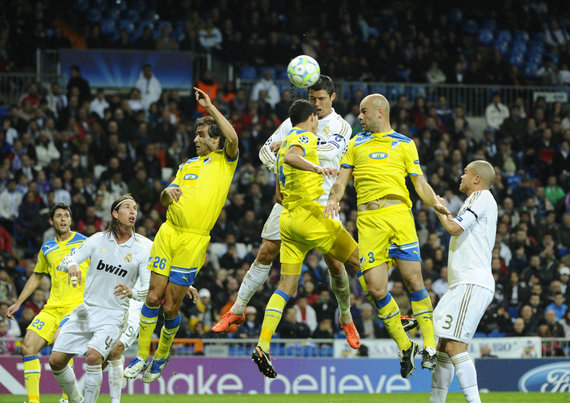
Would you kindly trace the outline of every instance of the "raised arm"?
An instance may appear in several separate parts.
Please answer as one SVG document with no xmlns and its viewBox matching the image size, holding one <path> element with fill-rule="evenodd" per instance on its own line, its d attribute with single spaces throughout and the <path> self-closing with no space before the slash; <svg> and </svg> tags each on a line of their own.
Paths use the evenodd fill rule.
<svg viewBox="0 0 570 403">
<path fill-rule="evenodd" d="M 455 236 L 460 235 L 464 231 L 462 227 L 455 221 L 451 213 L 447 214 L 442 214 L 436 210 L 435 212 L 443 227 L 450 235 Z M 444 199 L 440 197 L 438 197 L 440 204 L 445 205 L 446 203 Z"/>
<path fill-rule="evenodd" d="M 339 202 L 342 198 L 344 194 L 346 187 L 351 179 L 353 174 L 353 168 L 345 166 L 341 166 L 339 174 L 336 180 L 331 189 L 328 200 L 327 205 L 324 212 L 325 217 L 333 217 L 337 216 L 340 210 Z"/>
<path fill-rule="evenodd" d="M 235 159 L 238 155 L 238 137 L 236 132 L 232 125 L 212 103 L 209 96 L 203 91 L 198 88 L 194 87 L 196 95 L 196 100 L 200 106 L 204 108 L 215 120 L 226 140 L 225 149 L 226 154 L 232 159 Z"/>
<path fill-rule="evenodd" d="M 431 187 L 423 175 L 410 175 L 411 179 L 415 189 L 421 199 L 431 207 L 437 212 L 446 215 L 450 214 L 449 210 L 442 204 L 440 200 Z"/>
<path fill-rule="evenodd" d="M 284 163 L 293 167 L 297 169 L 314 172 L 330 177 L 335 177 L 338 173 L 337 169 L 331 168 L 324 168 L 305 159 L 304 154 L 305 152 L 301 146 L 293 145 L 287 152 L 284 157 Z"/>
<path fill-rule="evenodd" d="M 261 161 L 272 173 L 275 169 L 276 161 L 276 153 L 274 149 L 270 145 L 282 142 L 286 134 L 290 131 L 292 127 L 289 119 L 286 119 L 276 130 L 268 139 L 261 148 L 259 152 L 259 157 Z M 287 133 L 284 134 L 285 130 Z"/>
</svg>

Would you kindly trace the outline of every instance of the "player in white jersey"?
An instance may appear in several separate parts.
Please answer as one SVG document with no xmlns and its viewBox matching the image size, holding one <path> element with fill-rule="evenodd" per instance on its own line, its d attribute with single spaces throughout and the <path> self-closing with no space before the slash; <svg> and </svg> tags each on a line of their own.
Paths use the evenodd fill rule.
<svg viewBox="0 0 570 403">
<path fill-rule="evenodd" d="M 49 360 L 50 365 L 59 384 L 69 397 L 70 403 L 81 402 L 93 403 L 97 400 L 102 380 L 102 364 L 119 340 L 124 327 L 129 302 L 129 298 L 141 301 L 145 300 L 150 277 L 147 267 L 152 241 L 133 232 L 137 214 L 137 206 L 135 200 L 129 195 L 123 195 L 113 202 L 111 209 L 111 223 L 107 231 L 94 234 L 80 246 L 62 260 L 58 269 L 68 273 L 70 284 L 81 284 L 82 279 L 78 264 L 91 258 L 85 281 L 84 302 L 74 310 L 69 320 L 62 328 Z M 81 395 L 77 387 L 75 375 L 67 363 L 74 355 L 86 353 L 85 400 Z M 132 289 L 139 278 L 141 278 L 139 289 Z"/>
<path fill-rule="evenodd" d="M 486 161 L 476 160 L 467 165 L 461 178 L 459 190 L 469 196 L 454 219 L 451 214 L 445 215 L 436 212 L 442 225 L 451 236 L 449 247 L 448 268 L 448 277 L 449 289 L 436 306 L 433 317 L 435 333 L 439 338 L 437 349 L 437 364 L 432 377 L 430 402 L 445 402 L 448 390 L 456 370 L 459 383 L 468 402 L 480 402 L 475 367 L 467 352 L 467 347 L 486 309 L 493 299 L 495 287 L 491 264 L 497 226 L 497 204 L 489 189 L 495 178 L 494 167 Z M 444 200 L 440 198 L 440 203 L 445 204 Z"/>
<path fill-rule="evenodd" d="M 324 168 L 331 168 L 338 169 L 341 157 L 346 151 L 352 132 L 352 127 L 333 109 L 332 104 L 336 96 L 334 84 L 331 78 L 325 75 L 321 75 L 317 83 L 308 89 L 309 101 L 317 108 L 318 124 L 317 134 L 318 142 L 319 165 Z M 265 224 L 261 235 L 262 239 L 260 250 L 255 260 L 245 276 L 238 292 L 237 300 L 231 308 L 212 329 L 215 332 L 226 331 L 231 324 L 240 324 L 245 321 L 244 310 L 252 296 L 267 279 L 271 264 L 278 254 L 280 249 L 281 240 L 279 228 L 279 218 L 283 208 L 279 201 L 274 206 Z M 347 338 L 352 348 L 358 348 L 360 344 L 359 337 L 350 315 L 350 294 L 348 278 L 343 264 L 325 256 L 325 261 L 331 274 L 331 287 L 337 298 L 341 312 L 340 323 L 346 333 L 352 335 Z M 275 172 L 276 154 L 285 138 L 292 130 L 291 121 L 288 117 L 266 142 L 259 152 L 260 159 L 269 170 Z M 334 182 L 334 178 L 325 177 L 323 187 L 325 191 L 319 200 L 320 204 L 326 206 L 330 190 Z"/>
</svg>

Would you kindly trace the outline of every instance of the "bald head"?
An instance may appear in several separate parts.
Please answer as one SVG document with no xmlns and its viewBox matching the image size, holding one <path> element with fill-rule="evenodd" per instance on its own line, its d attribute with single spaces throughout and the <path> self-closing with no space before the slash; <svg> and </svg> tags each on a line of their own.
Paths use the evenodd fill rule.
<svg viewBox="0 0 570 403">
<path fill-rule="evenodd" d="M 495 171 L 493 167 L 489 162 L 482 160 L 477 160 L 470 163 L 469 165 L 473 171 L 474 175 L 478 175 L 481 177 L 482 185 L 484 189 L 489 189 L 493 183 L 495 178 Z"/>
<path fill-rule="evenodd" d="M 391 130 L 390 123 L 390 106 L 388 101 L 382 94 L 375 93 L 367 96 L 361 101 L 359 118 L 364 130 L 371 132 L 383 132 Z"/>
</svg>

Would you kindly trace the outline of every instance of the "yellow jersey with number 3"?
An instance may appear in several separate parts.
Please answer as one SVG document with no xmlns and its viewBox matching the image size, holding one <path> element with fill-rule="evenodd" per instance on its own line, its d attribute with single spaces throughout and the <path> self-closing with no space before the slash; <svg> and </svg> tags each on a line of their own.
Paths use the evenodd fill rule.
<svg viewBox="0 0 570 403">
<path fill-rule="evenodd" d="M 357 135 L 349 142 L 348 150 L 341 161 L 341 166 L 352 168 L 353 170 L 355 188 L 357 193 L 357 204 L 361 204 L 385 197 L 391 197 L 401 199 L 411 208 L 411 202 L 405 180 L 408 175 L 414 176 L 423 175 L 416 146 L 413 140 L 406 136 L 394 131 L 382 133 L 372 133 L 364 132 Z"/>
<path fill-rule="evenodd" d="M 231 159 L 223 149 L 214 151 L 205 156 L 195 157 L 180 165 L 174 180 L 169 186 L 179 187 L 182 193 L 178 201 L 170 204 L 167 213 L 167 221 L 177 228 L 195 232 L 204 235 L 208 235 L 215 223 L 226 200 L 238 161 L 238 157 Z"/>
<path fill-rule="evenodd" d="M 83 302 L 83 296 L 87 271 L 89 264 L 89 259 L 80 265 L 82 276 L 81 284 L 76 287 L 68 284 L 68 274 L 62 271 L 56 269 L 59 265 L 62 259 L 83 243 L 86 237 L 79 233 L 73 231 L 71 237 L 67 240 L 62 242 L 58 242 L 56 237 L 52 238 L 43 244 L 38 255 L 38 260 L 34 272 L 38 274 L 47 275 L 51 276 L 51 285 L 50 296 L 45 306 L 55 308 L 77 306 Z"/>
<path fill-rule="evenodd" d="M 291 147 L 298 146 L 303 150 L 305 159 L 319 166 L 319 159 L 317 151 L 317 136 L 311 132 L 294 127 L 285 138 L 277 156 L 276 167 L 279 184 L 283 199 L 283 207 L 290 210 L 300 205 L 316 200 L 324 193 L 323 184 L 323 176 L 315 172 L 302 170 L 293 167 L 284 163 L 284 156 Z"/>
</svg>

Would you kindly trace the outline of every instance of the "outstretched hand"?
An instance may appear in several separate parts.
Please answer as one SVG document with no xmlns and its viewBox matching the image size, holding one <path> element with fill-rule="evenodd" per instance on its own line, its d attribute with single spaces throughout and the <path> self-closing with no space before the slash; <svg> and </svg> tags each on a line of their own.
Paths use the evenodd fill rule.
<svg viewBox="0 0 570 403">
<path fill-rule="evenodd" d="M 202 90 L 196 87 L 194 87 L 196 98 L 196 100 L 201 107 L 205 109 L 207 109 L 212 106 L 212 103 L 210 98 L 209 95 Z"/>
<path fill-rule="evenodd" d="M 340 210 L 340 206 L 338 202 L 336 202 L 329 200 L 326 206 L 325 207 L 323 216 L 326 217 L 333 218 L 333 219 L 339 215 Z"/>
<path fill-rule="evenodd" d="M 317 173 L 327 177 L 330 178 L 336 178 L 338 175 L 338 170 L 334 168 L 325 168 L 318 166 L 316 171 Z"/>
<path fill-rule="evenodd" d="M 436 202 L 435 202 L 433 207 L 435 211 L 439 213 L 447 216 L 451 216 L 451 212 L 447 209 L 445 199 L 439 196 L 436 196 Z"/>
</svg>

